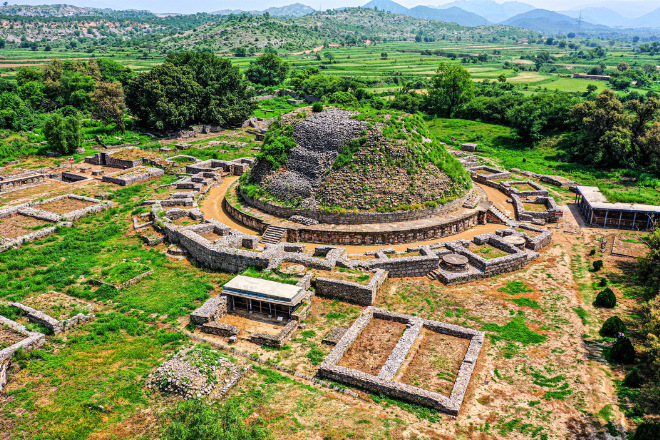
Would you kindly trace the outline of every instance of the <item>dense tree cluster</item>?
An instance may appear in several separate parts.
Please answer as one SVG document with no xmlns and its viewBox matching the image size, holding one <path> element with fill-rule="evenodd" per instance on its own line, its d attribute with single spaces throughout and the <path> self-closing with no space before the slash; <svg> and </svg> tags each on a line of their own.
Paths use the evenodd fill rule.
<svg viewBox="0 0 660 440">
<path fill-rule="evenodd" d="M 579 134 L 579 139 L 574 148 L 573 155 L 581 162 L 605 166 L 636 166 L 650 166 L 660 169 L 660 101 L 654 97 L 642 102 L 635 99 L 623 103 L 612 90 L 605 90 L 594 99 L 577 104 L 572 111 L 575 126 Z"/>
<path fill-rule="evenodd" d="M 137 116 L 142 124 L 160 129 L 179 129 L 191 124 L 198 123 L 232 126 L 238 125 L 250 116 L 255 106 L 250 100 L 251 94 L 247 82 L 237 66 L 233 66 L 230 60 L 207 53 L 186 53 L 170 54 L 166 62 L 148 72 L 138 74 L 129 83 L 126 89 L 126 103 L 133 114 Z"/>
</svg>

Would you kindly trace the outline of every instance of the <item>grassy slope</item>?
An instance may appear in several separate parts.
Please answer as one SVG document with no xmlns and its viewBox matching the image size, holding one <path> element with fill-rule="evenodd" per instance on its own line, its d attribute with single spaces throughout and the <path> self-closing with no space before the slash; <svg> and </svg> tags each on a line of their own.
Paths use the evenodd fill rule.
<svg viewBox="0 0 660 440">
<path fill-rule="evenodd" d="M 558 138 L 550 138 L 533 147 L 521 141 L 512 130 L 506 127 L 458 119 L 449 120 L 437 118 L 429 122 L 430 131 L 441 140 L 451 145 L 459 146 L 463 142 L 474 142 L 479 145 L 477 154 L 485 158 L 494 165 L 505 169 L 516 168 L 541 174 L 560 175 L 576 181 L 581 184 L 596 186 L 621 194 L 632 195 L 645 203 L 660 204 L 660 183 L 657 178 L 639 173 L 633 173 L 625 169 L 602 170 L 575 163 L 566 162 L 564 153 L 558 146 Z M 567 190 L 552 188 L 565 197 L 570 199 L 571 195 Z M 637 182 L 622 180 L 624 176 L 637 177 Z M 450 141 L 452 136 L 456 137 L 456 142 Z"/>
</svg>

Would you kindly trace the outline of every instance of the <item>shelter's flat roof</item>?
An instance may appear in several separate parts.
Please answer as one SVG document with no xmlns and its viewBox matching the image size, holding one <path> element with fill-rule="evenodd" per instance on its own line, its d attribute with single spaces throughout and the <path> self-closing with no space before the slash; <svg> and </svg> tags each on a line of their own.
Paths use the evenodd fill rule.
<svg viewBox="0 0 660 440">
<path fill-rule="evenodd" d="M 598 187 L 588 186 L 577 186 L 578 192 L 582 194 L 591 207 L 595 209 L 602 209 L 626 211 L 649 212 L 660 213 L 660 206 L 654 205 L 639 204 L 621 203 L 622 202 L 612 203 L 608 202 L 605 196 L 603 195 Z"/>
<path fill-rule="evenodd" d="M 238 296 L 287 305 L 295 305 L 299 303 L 304 295 L 304 289 L 294 285 L 287 284 L 240 275 L 238 275 L 223 286 L 223 293 L 230 295 Z"/>
</svg>

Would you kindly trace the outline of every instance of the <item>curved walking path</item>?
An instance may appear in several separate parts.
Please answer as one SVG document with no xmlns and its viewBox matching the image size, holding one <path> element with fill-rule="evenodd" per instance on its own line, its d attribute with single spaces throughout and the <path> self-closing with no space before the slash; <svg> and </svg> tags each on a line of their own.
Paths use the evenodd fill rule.
<svg viewBox="0 0 660 440">
<path fill-rule="evenodd" d="M 224 178 L 222 183 L 218 186 L 211 189 L 208 194 L 206 199 L 201 203 L 200 208 L 206 218 L 213 218 L 235 229 L 248 234 L 256 235 L 260 235 L 258 231 L 247 227 L 230 216 L 224 207 L 224 203 L 225 195 L 228 189 L 239 177 L 237 176 L 229 176 Z M 479 225 L 467 231 L 454 235 L 432 240 L 426 241 L 393 245 L 382 244 L 376 245 L 350 246 L 340 246 L 345 248 L 349 254 L 354 253 L 363 253 L 366 251 L 378 250 L 384 247 L 393 248 L 398 251 L 404 251 L 409 247 L 424 245 L 459 239 L 470 239 L 477 235 L 495 231 L 503 227 L 503 225 L 495 224 L 488 224 L 484 225 Z M 299 242 L 306 245 L 308 249 L 313 249 L 324 244 Z M 490 187 L 483 187 L 500 194 L 506 200 L 507 196 Z M 490 200 L 491 196 L 490 192 L 486 191 Z"/>
</svg>

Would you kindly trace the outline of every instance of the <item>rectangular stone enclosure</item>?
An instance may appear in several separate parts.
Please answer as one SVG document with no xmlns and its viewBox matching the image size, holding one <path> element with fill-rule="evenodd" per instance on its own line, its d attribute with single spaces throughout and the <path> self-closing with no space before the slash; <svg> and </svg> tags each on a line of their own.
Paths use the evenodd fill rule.
<svg viewBox="0 0 660 440">
<path fill-rule="evenodd" d="M 417 404 L 424 405 L 452 415 L 458 415 L 465 396 L 469 382 L 484 341 L 484 333 L 480 331 L 388 311 L 371 306 L 366 308 L 363 312 L 341 338 L 333 350 L 324 360 L 319 369 L 319 374 L 340 382 L 360 387 L 370 391 Z M 451 393 L 444 391 L 449 397 L 435 390 L 428 390 L 406 383 L 400 379 L 406 376 L 406 369 L 415 367 L 415 359 L 423 336 L 427 331 L 465 340 L 468 345 L 451 387 Z M 351 350 L 355 343 L 364 344 L 360 337 L 364 330 L 373 335 L 375 331 L 367 329 L 372 320 L 382 320 L 405 325 L 405 329 L 392 350 L 391 344 L 384 349 L 389 352 L 384 362 L 372 358 L 370 365 L 364 366 L 369 360 Z M 354 363 L 355 369 L 344 365 Z M 438 374 L 447 374 L 439 370 Z"/>
</svg>

